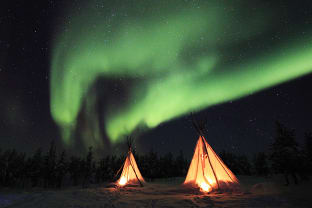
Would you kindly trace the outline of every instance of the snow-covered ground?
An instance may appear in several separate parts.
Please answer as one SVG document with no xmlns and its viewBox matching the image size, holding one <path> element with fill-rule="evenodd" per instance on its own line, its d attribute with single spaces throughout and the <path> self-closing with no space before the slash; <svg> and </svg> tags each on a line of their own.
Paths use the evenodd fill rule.
<svg viewBox="0 0 312 208">
<path fill-rule="evenodd" d="M 76 187 L 74 188 L 67 188 L 63 190 L 42 190 L 38 189 L 27 192 L 21 192 L 4 190 L 0 190 L 0 208 L 5 207 L 15 207 L 32 208 L 36 207 L 45 208 L 60 207 L 79 208 L 130 207 L 311 207 L 312 201 L 312 191 L 310 191 L 311 182 L 298 185 L 283 186 L 283 182 L 280 177 L 268 178 L 270 179 L 243 176 L 245 177 L 239 177 L 241 184 L 241 191 L 234 193 L 223 193 L 203 194 L 194 190 L 187 190 L 179 185 L 183 182 L 183 178 L 160 180 L 149 183 L 144 187 L 110 188 L 105 188 L 105 185 L 91 187 L 84 189 Z"/>
</svg>

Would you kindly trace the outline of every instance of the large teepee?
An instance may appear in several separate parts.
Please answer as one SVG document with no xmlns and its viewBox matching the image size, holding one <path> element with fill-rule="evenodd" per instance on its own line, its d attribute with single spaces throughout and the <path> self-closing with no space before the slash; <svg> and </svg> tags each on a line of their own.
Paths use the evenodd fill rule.
<svg viewBox="0 0 312 208">
<path fill-rule="evenodd" d="M 236 177 L 231 171 L 218 156 L 207 142 L 203 134 L 203 126 L 199 126 L 193 119 L 193 124 L 199 135 L 199 138 L 196 145 L 194 153 L 184 184 L 189 185 L 195 187 L 199 187 L 201 191 L 208 192 L 218 190 L 230 189 L 239 185 L 238 179 Z"/>
<path fill-rule="evenodd" d="M 129 148 L 128 151 L 127 156 L 123 165 L 120 169 L 117 174 L 122 170 L 120 177 L 117 181 L 117 183 L 119 186 L 123 186 L 131 184 L 138 184 L 141 186 L 143 186 L 144 181 L 145 182 L 139 170 L 136 162 L 131 149 L 132 142 L 130 137 L 127 138 L 128 148 Z"/>
</svg>

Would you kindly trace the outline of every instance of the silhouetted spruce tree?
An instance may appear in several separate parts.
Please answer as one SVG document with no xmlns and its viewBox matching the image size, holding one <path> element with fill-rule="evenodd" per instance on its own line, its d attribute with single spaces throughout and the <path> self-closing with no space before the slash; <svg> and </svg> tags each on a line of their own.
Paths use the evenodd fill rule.
<svg viewBox="0 0 312 208">
<path fill-rule="evenodd" d="M 119 165 L 118 159 L 117 159 L 116 155 L 112 155 L 110 158 L 109 165 L 109 180 L 116 180 L 116 174 L 119 169 L 120 168 L 122 164 Z"/>
<path fill-rule="evenodd" d="M 146 159 L 147 165 L 146 163 L 147 171 L 147 177 L 151 179 L 152 181 L 156 178 L 158 177 L 159 167 L 159 161 L 157 152 L 156 152 L 152 149 L 151 149 Z"/>
<path fill-rule="evenodd" d="M 14 149 L 10 150 L 7 150 L 1 154 L 0 155 L 0 185 L 3 186 L 13 186 L 17 185 L 22 187 L 24 183 L 26 178 L 25 167 L 26 161 L 25 163 L 26 157 L 25 153 L 19 153 Z"/>
<path fill-rule="evenodd" d="M 29 170 L 28 175 L 30 179 L 31 183 L 31 186 L 34 187 L 39 186 L 40 181 L 42 178 L 43 172 L 44 174 L 43 167 L 43 159 L 42 152 L 41 148 L 40 148 L 36 150 L 36 151 L 32 157 L 29 161 Z"/>
<path fill-rule="evenodd" d="M 63 187 L 62 186 L 63 180 L 67 172 L 67 168 L 66 155 L 65 151 L 62 151 L 62 152 L 57 162 L 56 167 L 56 186 L 59 188 Z"/>
<path fill-rule="evenodd" d="M 295 138 L 295 130 L 287 128 L 279 122 L 276 122 L 276 134 L 275 139 L 271 146 L 271 152 L 270 159 L 272 162 L 272 166 L 277 173 L 283 173 L 285 178 L 286 184 L 287 185 L 289 184 L 289 180 L 288 176 L 291 175 L 296 185 L 298 183 L 298 179 L 296 174 L 298 171 L 298 167 L 300 160 L 298 157 L 299 153 L 297 141 L 296 143 Z"/>
<path fill-rule="evenodd" d="M 25 167 L 24 165 L 25 173 L 25 181 L 23 185 L 23 187 L 28 186 L 28 184 L 31 188 L 31 169 L 32 157 L 27 157 L 25 160 Z"/>
<path fill-rule="evenodd" d="M 30 173 L 31 157 L 26 157 L 26 153 L 25 155 L 24 162 L 21 175 L 21 182 L 20 186 L 24 188 L 30 184 Z"/>
<path fill-rule="evenodd" d="M 306 132 L 305 135 L 304 152 L 305 158 L 306 164 L 305 162 L 306 172 L 310 174 L 312 173 L 312 133 L 310 132 Z"/>
<path fill-rule="evenodd" d="M 87 187 L 90 183 L 91 177 L 92 179 L 93 169 L 93 151 L 92 147 L 89 147 L 89 149 L 86 159 L 84 160 L 83 175 L 83 187 Z"/>
<path fill-rule="evenodd" d="M 116 178 L 116 173 L 118 172 L 115 172 L 116 167 L 117 169 L 116 164 L 117 166 L 116 157 L 115 155 L 114 155 L 110 155 L 112 156 L 109 156 L 108 166 L 109 180 L 115 180 Z"/>
<path fill-rule="evenodd" d="M 246 155 L 241 155 L 237 157 L 237 163 L 240 174 L 245 175 L 251 175 L 251 165 Z"/>
<path fill-rule="evenodd" d="M 95 164 L 94 175 L 95 183 L 98 184 L 102 182 L 101 178 L 101 174 L 100 163 L 101 159 L 96 166 Z"/>
<path fill-rule="evenodd" d="M 267 177 L 269 173 L 269 168 L 266 154 L 264 152 L 260 152 L 254 155 L 253 162 L 256 175 L 263 176 Z"/>
<path fill-rule="evenodd" d="M 44 186 L 45 188 L 52 187 L 55 185 L 55 177 L 56 159 L 56 147 L 54 141 L 52 141 L 50 145 L 50 148 L 47 154 L 44 159 Z"/>
<path fill-rule="evenodd" d="M 10 150 L 6 150 L 3 154 L 2 158 L 3 160 L 3 177 L 2 182 L 3 186 L 9 186 L 10 184 L 10 172 L 9 168 L 10 160 Z"/>
<path fill-rule="evenodd" d="M 0 148 L 0 187 L 3 186 L 4 176 L 4 171 L 5 165 L 4 158 L 2 154 L 2 150 Z"/>
<path fill-rule="evenodd" d="M 18 154 L 15 149 L 11 149 L 13 150 L 9 150 L 5 151 L 3 156 L 4 160 L 4 172 L 3 185 L 6 186 L 13 186 L 15 183 L 17 179 L 16 176 L 17 167 L 16 166 Z"/>
<path fill-rule="evenodd" d="M 97 162 L 95 159 L 92 163 L 92 169 L 91 182 L 94 183 L 95 183 L 95 173 L 97 166 Z"/>
<path fill-rule="evenodd" d="M 24 153 L 17 153 L 16 156 L 12 162 L 12 173 L 14 180 L 14 184 L 20 187 L 24 187 L 24 183 L 26 179 L 26 154 Z"/>
<path fill-rule="evenodd" d="M 186 175 L 187 171 L 187 162 L 184 156 L 184 154 L 182 150 L 181 151 L 180 149 L 179 154 L 176 158 L 175 163 L 175 177 L 181 177 Z"/>
<path fill-rule="evenodd" d="M 104 161 L 103 163 L 104 159 L 100 159 L 98 162 L 97 166 L 95 168 L 95 183 L 99 183 L 103 182 L 102 179 L 102 171 L 104 163 Z"/>
<path fill-rule="evenodd" d="M 153 166 L 155 174 L 154 178 L 161 177 L 173 177 L 174 175 L 174 160 L 173 156 L 171 152 L 168 153 L 164 155 L 165 156 L 160 157 L 158 166 L 156 163 L 154 166 Z M 154 161 L 157 163 L 158 163 L 158 160 Z"/>
<path fill-rule="evenodd" d="M 169 177 L 168 172 L 167 168 L 166 170 L 167 162 L 165 156 L 160 156 L 159 159 L 159 164 L 157 165 L 158 169 L 154 171 L 156 172 L 156 175 L 160 178 Z M 151 172 L 155 172 L 153 171 L 155 170 L 151 171 Z"/>
<path fill-rule="evenodd" d="M 139 168 L 141 172 L 141 173 L 145 179 L 148 178 L 148 173 L 149 173 L 148 169 L 147 156 L 145 155 L 141 155 L 139 158 L 140 163 L 139 164 Z"/>
<path fill-rule="evenodd" d="M 241 171 L 238 163 L 237 156 L 230 152 L 226 152 L 224 149 L 219 155 L 219 156 L 229 169 L 235 174 L 241 174 Z"/>
<path fill-rule="evenodd" d="M 70 159 L 68 166 L 68 171 L 70 175 L 70 180 L 71 178 L 72 183 L 74 186 L 78 185 L 80 177 L 81 177 L 81 170 L 80 166 L 81 162 L 81 158 L 73 156 L 71 156 Z"/>
<path fill-rule="evenodd" d="M 102 182 L 107 181 L 110 179 L 110 169 L 109 164 L 110 160 L 110 156 L 106 156 L 106 157 L 101 159 L 98 163 L 97 169 L 96 171 L 97 177 L 98 182 Z"/>
<path fill-rule="evenodd" d="M 1 181 L 2 186 L 8 186 L 8 170 L 9 158 L 9 154 L 10 154 L 9 150 L 8 150 L 4 151 L 4 152 L 1 157 L 1 170 L 2 174 Z"/>
</svg>

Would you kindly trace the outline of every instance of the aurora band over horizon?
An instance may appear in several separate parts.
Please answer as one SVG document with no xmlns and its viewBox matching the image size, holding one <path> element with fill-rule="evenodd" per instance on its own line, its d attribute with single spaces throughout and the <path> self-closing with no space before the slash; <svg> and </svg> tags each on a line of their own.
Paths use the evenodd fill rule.
<svg viewBox="0 0 312 208">
<path fill-rule="evenodd" d="M 274 26 L 274 14 L 267 8 L 251 12 L 239 4 L 231 4 L 224 1 L 200 1 L 195 5 L 186 2 L 182 4 L 166 3 L 161 4 L 154 1 L 140 1 L 131 8 L 119 7 L 104 3 L 105 12 L 99 12 L 104 9 L 94 5 L 100 1 L 93 1 L 78 12 L 73 9 L 66 15 L 72 21 L 61 24 L 56 35 L 51 64 L 51 112 L 54 119 L 62 130 L 65 144 L 71 143 L 70 136 L 77 123 L 77 116 L 84 103 L 94 96 L 90 89 L 98 79 L 103 78 L 135 80 L 129 86 L 126 102 L 115 105 L 113 101 L 105 106 L 106 112 L 103 116 L 105 120 L 105 130 L 112 143 L 119 141 L 122 136 L 130 133 L 142 125 L 150 128 L 193 111 L 198 111 L 230 100 L 234 100 L 312 72 L 312 38 L 292 38 L 291 42 L 287 37 L 275 44 L 266 41 L 260 37 L 265 36 Z M 258 48 L 254 53 L 248 46 L 254 44 L 253 48 Z"/>
</svg>

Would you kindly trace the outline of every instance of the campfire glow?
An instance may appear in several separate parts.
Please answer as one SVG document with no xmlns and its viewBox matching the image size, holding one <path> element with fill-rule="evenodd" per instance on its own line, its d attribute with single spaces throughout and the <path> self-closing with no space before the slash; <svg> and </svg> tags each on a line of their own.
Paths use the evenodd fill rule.
<svg viewBox="0 0 312 208">
<path fill-rule="evenodd" d="M 124 185 L 126 184 L 127 180 L 124 176 L 122 176 L 119 181 L 119 185 L 123 186 Z"/>
<path fill-rule="evenodd" d="M 205 192 L 210 192 L 212 189 L 212 187 L 206 183 L 204 182 L 203 182 L 199 185 L 201 189 L 201 190 Z"/>
</svg>

